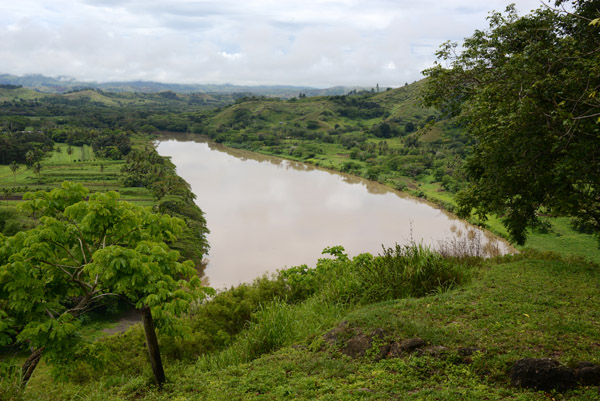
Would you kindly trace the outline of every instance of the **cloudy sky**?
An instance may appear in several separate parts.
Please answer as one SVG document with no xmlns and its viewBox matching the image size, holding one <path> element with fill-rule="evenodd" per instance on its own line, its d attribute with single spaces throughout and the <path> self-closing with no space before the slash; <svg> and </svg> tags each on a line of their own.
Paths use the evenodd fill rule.
<svg viewBox="0 0 600 401">
<path fill-rule="evenodd" d="M 87 81 L 140 80 L 181 83 L 285 84 L 324 87 L 337 85 L 398 86 L 421 78 L 420 71 L 433 64 L 435 50 L 446 40 L 458 41 L 487 26 L 486 17 L 491 10 L 504 10 L 509 0 L 162 0 L 0 0 L 0 72 L 18 75 L 37 73 L 53 76 L 68 76 Z M 521 14 L 541 6 L 540 0 L 512 0 Z"/>
</svg>

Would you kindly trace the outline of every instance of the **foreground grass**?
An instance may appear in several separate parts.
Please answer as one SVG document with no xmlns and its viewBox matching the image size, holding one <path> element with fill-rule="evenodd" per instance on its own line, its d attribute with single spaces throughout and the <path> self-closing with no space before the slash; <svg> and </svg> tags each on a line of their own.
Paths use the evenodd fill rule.
<svg viewBox="0 0 600 401">
<path fill-rule="evenodd" d="M 552 357 L 569 366 L 582 361 L 600 363 L 600 315 L 599 266 L 579 259 L 565 259 L 549 254 L 533 253 L 489 261 L 472 271 L 473 277 L 470 283 L 449 291 L 420 298 L 409 298 L 343 308 L 331 301 L 324 305 L 309 299 L 301 304 L 262 312 L 264 318 L 257 318 L 238 338 L 248 338 L 251 330 L 262 330 L 263 335 L 282 333 L 274 323 L 294 317 L 295 323 L 291 328 L 291 343 L 283 343 L 272 352 L 248 362 L 229 361 L 225 364 L 209 366 L 202 362 L 167 360 L 167 376 L 170 380 L 162 390 L 152 386 L 150 370 L 146 366 L 140 371 L 122 371 L 117 375 L 103 376 L 99 372 L 98 379 L 81 383 L 52 381 L 44 369 L 36 372 L 24 396 L 31 400 L 249 400 L 253 399 L 352 400 L 356 399 L 449 400 L 545 400 L 550 399 L 597 400 L 598 388 L 581 388 L 561 394 L 548 394 L 510 387 L 507 372 L 516 360 L 527 357 Z M 343 322 L 366 333 L 383 328 L 386 341 L 419 337 L 429 345 L 448 347 L 440 357 L 412 354 L 399 358 L 376 360 L 374 352 L 367 352 L 366 356 L 353 359 L 340 353 L 338 344 L 330 345 L 323 340 L 324 333 Z M 461 357 L 458 352 L 462 347 L 475 347 L 480 350 L 470 358 Z M 315 324 L 317 311 L 321 313 L 320 324 Z M 238 342 L 231 345 L 232 352 L 236 349 Z"/>
</svg>

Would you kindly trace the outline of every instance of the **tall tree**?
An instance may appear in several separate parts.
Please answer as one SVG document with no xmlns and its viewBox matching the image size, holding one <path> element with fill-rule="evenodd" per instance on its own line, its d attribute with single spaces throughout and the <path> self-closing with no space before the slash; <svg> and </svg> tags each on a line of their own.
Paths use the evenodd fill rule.
<svg viewBox="0 0 600 401">
<path fill-rule="evenodd" d="M 15 185 L 16 183 L 16 174 L 20 167 L 18 163 L 15 161 L 13 161 L 10 165 L 10 169 L 13 174 L 14 180 Z"/>
<path fill-rule="evenodd" d="M 600 16 L 600 1 L 572 1 L 573 12 L 544 7 L 522 17 L 518 16 L 513 5 L 508 7 L 505 13 L 492 13 L 489 18 L 490 28 L 485 31 L 477 31 L 465 41 L 461 52 L 456 43 L 445 43 L 436 55 L 445 65 L 439 64 L 423 72 L 428 78 L 423 96 L 426 104 L 436 106 L 450 116 L 457 116 L 476 140 L 474 151 L 467 161 L 466 170 L 469 180 L 468 188 L 458 194 L 459 212 L 463 217 L 475 212 L 483 219 L 489 211 L 501 215 L 513 240 L 520 244 L 525 241 L 527 227 L 537 224 L 540 210 L 579 219 L 600 234 L 600 27 L 592 22 Z M 556 7 L 567 1 L 556 1 Z"/>
<path fill-rule="evenodd" d="M 33 165 L 33 172 L 38 176 L 38 180 L 39 178 L 41 173 L 42 167 L 41 163 L 37 162 Z"/>
<path fill-rule="evenodd" d="M 39 227 L 5 238 L 0 237 L 0 309 L 2 316 L 0 327 L 0 343 L 15 343 L 32 351 L 22 368 L 22 381 L 26 384 L 43 354 L 51 362 L 68 360 L 81 338 L 76 335 L 82 324 L 79 318 L 104 297 L 120 297 L 127 300 L 142 312 L 149 354 L 155 378 L 160 385 L 165 379 L 154 327 L 154 318 L 159 328 L 169 331 L 176 331 L 175 318 L 188 309 L 189 303 L 202 298 L 206 290 L 202 288 L 192 262 L 179 263 L 179 252 L 170 250 L 165 241 L 173 241 L 186 223 L 179 219 L 153 213 L 149 208 L 144 208 L 119 200 L 119 195 L 114 192 L 91 194 L 87 200 L 88 191 L 82 185 L 65 182 L 61 187 L 48 192 L 27 193 L 24 197 L 27 201 L 20 206 L 22 210 L 42 214 Z"/>
</svg>

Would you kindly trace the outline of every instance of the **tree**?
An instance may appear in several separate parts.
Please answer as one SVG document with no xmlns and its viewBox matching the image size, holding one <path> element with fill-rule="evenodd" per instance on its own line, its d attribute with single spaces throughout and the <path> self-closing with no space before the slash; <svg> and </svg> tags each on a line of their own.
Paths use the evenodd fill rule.
<svg viewBox="0 0 600 401">
<path fill-rule="evenodd" d="M 70 157 L 74 152 L 74 151 L 71 145 L 70 144 L 67 148 L 67 153 Z"/>
<path fill-rule="evenodd" d="M 38 180 L 39 178 L 41 173 L 42 167 L 41 163 L 37 162 L 33 165 L 33 172 L 38 176 Z"/>
<path fill-rule="evenodd" d="M 160 385 L 165 379 L 154 329 L 154 318 L 159 328 L 169 332 L 176 330 L 175 318 L 188 309 L 190 302 L 200 299 L 207 290 L 202 288 L 192 262 L 179 263 L 179 253 L 170 249 L 164 241 L 174 241 L 185 223 L 180 219 L 154 213 L 148 208 L 143 208 L 120 200 L 116 192 L 90 194 L 87 200 L 88 191 L 80 184 L 65 182 L 61 187 L 48 192 L 27 193 L 20 208 L 25 211 L 42 213 L 39 226 L 7 238 L 0 237 L 0 310 L 3 314 L 0 326 L 0 345 L 15 344 L 31 350 L 31 354 L 22 367 L 22 380 L 25 385 L 43 354 L 51 363 L 65 361 L 75 352 L 80 341 L 77 333 L 82 324 L 79 318 L 105 297 L 122 297 L 142 312 L 147 344 L 155 378 Z"/>
<path fill-rule="evenodd" d="M 34 151 L 32 150 L 30 150 L 26 152 L 25 157 L 27 166 L 30 167 L 34 164 L 36 160 L 36 156 Z"/>
<path fill-rule="evenodd" d="M 10 188 L 6 187 L 2 189 L 2 191 L 4 198 L 6 200 L 6 204 L 8 207 L 8 201 L 12 196 L 14 192 L 14 188 Z"/>
<path fill-rule="evenodd" d="M 13 161 L 10 165 L 10 169 L 13 174 L 14 180 L 15 185 L 16 183 L 16 174 L 20 167 L 18 163 L 15 161 Z"/>
<path fill-rule="evenodd" d="M 592 227 L 597 235 L 600 231 L 600 27 L 591 23 L 599 15 L 600 1 L 573 1 L 573 13 L 546 7 L 522 17 L 517 16 L 514 6 L 509 6 L 505 13 L 492 13 L 489 18 L 490 30 L 476 32 L 464 41 L 463 50 L 459 55 L 456 43 L 445 43 L 438 52 L 438 58 L 449 64 L 447 68 L 439 64 L 423 72 L 427 77 L 424 93 L 425 104 L 437 107 L 448 116 L 457 116 L 477 142 L 466 164 L 466 170 L 469 181 L 467 188 L 458 194 L 459 214 L 466 217 L 475 211 L 484 220 L 487 213 L 496 213 L 501 216 L 513 240 L 520 244 L 526 240 L 526 228 L 537 224 L 540 211 L 573 217 Z M 562 0 L 555 3 L 558 7 L 566 2 Z"/>
</svg>

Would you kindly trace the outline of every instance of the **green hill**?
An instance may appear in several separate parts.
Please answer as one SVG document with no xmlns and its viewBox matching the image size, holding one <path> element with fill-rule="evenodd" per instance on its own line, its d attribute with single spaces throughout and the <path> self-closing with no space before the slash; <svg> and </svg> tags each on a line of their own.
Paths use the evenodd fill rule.
<svg viewBox="0 0 600 401">
<path fill-rule="evenodd" d="M 260 97 L 250 97 L 238 99 L 235 104 L 225 108 L 203 120 L 199 132 L 227 145 L 303 161 L 324 167 L 360 175 L 373 180 L 377 180 L 394 188 L 412 190 L 415 195 L 425 196 L 451 210 L 450 195 L 460 188 L 460 178 L 457 174 L 463 159 L 471 144 L 469 138 L 450 121 L 436 121 L 436 112 L 419 104 L 419 94 L 423 81 L 402 87 L 379 92 L 352 92 L 348 95 L 303 97 L 286 100 Z"/>
<path fill-rule="evenodd" d="M 190 314 L 192 329 L 182 340 L 164 336 L 161 343 L 169 380 L 162 389 L 154 386 L 144 347 L 142 329 L 138 324 L 123 334 L 106 337 L 59 371 L 67 381 L 53 381 L 47 366 L 39 366 L 24 396 L 29 400 L 263 400 L 297 399 L 302 400 L 375 400 L 392 399 L 415 400 L 596 400 L 598 392 L 596 385 L 580 383 L 559 393 L 518 387 L 511 384 L 511 368 L 522 358 L 553 358 L 567 370 L 578 372 L 578 366 L 598 366 L 599 318 L 596 306 L 600 299 L 596 286 L 600 275 L 599 267 L 579 260 L 564 259 L 556 255 L 535 253 L 486 261 L 453 260 L 445 264 L 462 283 L 449 290 L 438 289 L 421 295 L 387 298 L 384 293 L 407 279 L 399 270 L 381 270 L 375 278 L 369 266 L 374 262 L 363 256 L 350 260 L 338 259 L 321 261 L 315 270 L 293 269 L 272 279 L 263 278 L 220 294 Z M 421 278 L 440 279 L 432 269 Z"/>
</svg>

